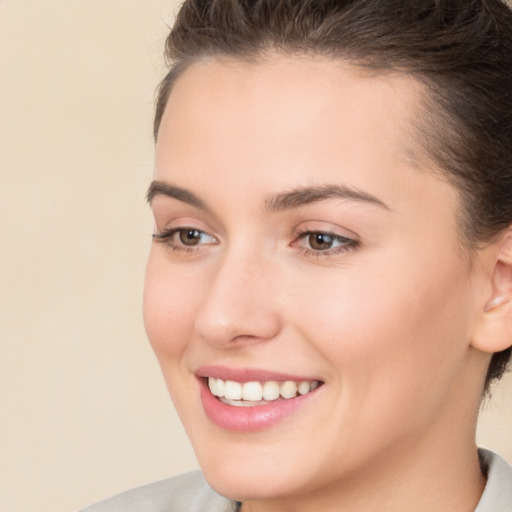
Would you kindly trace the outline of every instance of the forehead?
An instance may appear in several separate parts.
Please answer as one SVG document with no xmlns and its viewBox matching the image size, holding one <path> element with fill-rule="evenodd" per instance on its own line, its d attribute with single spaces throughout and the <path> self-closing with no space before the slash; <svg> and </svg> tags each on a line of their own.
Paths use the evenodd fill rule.
<svg viewBox="0 0 512 512">
<path fill-rule="evenodd" d="M 278 140 L 282 144 L 321 137 L 343 136 L 356 149 L 380 142 L 393 143 L 396 156 L 416 165 L 422 153 L 415 127 L 421 116 L 421 107 L 424 89 L 420 82 L 411 76 L 402 73 L 380 72 L 352 65 L 342 60 L 307 56 L 283 57 L 278 55 L 256 62 L 247 62 L 231 59 L 217 59 L 193 63 L 178 78 L 169 97 L 159 134 L 159 141 L 168 134 L 167 142 L 187 137 L 206 143 L 214 132 L 232 141 L 233 131 L 238 134 L 237 139 L 243 136 L 253 138 L 263 132 L 267 134 L 267 143 Z"/>
<path fill-rule="evenodd" d="M 303 56 L 287 57 L 275 56 L 262 61 L 249 63 L 231 59 L 203 61 L 190 65 L 175 82 L 164 113 L 158 137 L 156 157 L 156 179 L 165 179 L 170 171 L 184 170 L 198 172 L 197 177 L 206 181 L 225 178 L 228 183 L 240 176 L 239 172 L 230 175 L 229 169 L 256 173 L 258 178 L 269 183 L 291 166 L 297 170 L 309 168 L 313 173 L 323 169 L 338 173 L 342 170 L 355 187 L 367 169 L 373 171 L 373 180 L 386 179 L 384 168 L 404 165 L 424 169 L 428 164 L 422 153 L 415 127 L 421 114 L 423 87 L 415 78 L 405 74 L 369 71 L 340 60 Z"/>
</svg>

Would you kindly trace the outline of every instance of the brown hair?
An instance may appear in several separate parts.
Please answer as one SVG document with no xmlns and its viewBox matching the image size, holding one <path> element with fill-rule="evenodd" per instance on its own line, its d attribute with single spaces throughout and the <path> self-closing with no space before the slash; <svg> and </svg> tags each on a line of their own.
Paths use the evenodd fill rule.
<svg viewBox="0 0 512 512">
<path fill-rule="evenodd" d="M 423 83 L 427 92 L 420 127 L 422 143 L 431 159 L 442 169 L 459 191 L 462 199 L 461 233 L 469 249 L 490 241 L 501 231 L 512 224 L 512 12 L 505 2 L 496 0 L 186 0 L 166 41 L 166 57 L 171 67 L 158 90 L 154 123 L 155 141 L 173 83 L 191 63 L 210 58 L 231 57 L 247 60 L 263 59 L 272 53 L 298 53 L 340 58 L 359 66 L 381 71 L 396 71 L 411 74 Z M 486 378 L 486 388 L 504 374 L 512 349 L 493 354 Z"/>
</svg>

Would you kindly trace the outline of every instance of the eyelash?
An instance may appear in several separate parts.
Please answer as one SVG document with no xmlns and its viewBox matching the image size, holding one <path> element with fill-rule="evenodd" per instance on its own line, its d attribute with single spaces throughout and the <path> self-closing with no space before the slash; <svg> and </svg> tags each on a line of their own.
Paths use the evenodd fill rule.
<svg viewBox="0 0 512 512">
<path fill-rule="evenodd" d="M 341 242 L 340 246 L 324 250 L 318 250 L 302 247 L 298 247 L 300 253 L 306 256 L 311 256 L 319 258 L 333 256 L 353 250 L 357 249 L 360 245 L 359 241 L 328 231 L 306 229 L 304 230 L 299 230 L 296 238 L 292 244 L 294 246 L 301 241 L 304 240 L 313 235 L 318 235 L 330 237 L 334 243 L 337 242 Z"/>
<path fill-rule="evenodd" d="M 331 256 L 357 249 L 360 245 L 359 241 L 332 232 L 317 230 L 302 230 L 297 232 L 296 238 L 290 245 L 297 248 L 302 255 L 316 257 L 318 258 Z M 173 240 L 174 236 L 182 232 L 191 231 L 214 238 L 204 231 L 193 227 L 181 227 L 175 228 L 167 229 L 152 235 L 155 241 L 164 245 L 172 250 L 187 253 L 191 253 L 196 252 L 201 244 L 188 247 L 182 244 L 177 243 Z M 332 238 L 333 243 L 339 242 L 341 245 L 337 247 L 324 250 L 316 250 L 298 246 L 299 242 L 313 235 L 319 235 Z"/>
<path fill-rule="evenodd" d="M 192 227 L 187 227 L 185 226 L 183 227 L 166 229 L 160 232 L 156 233 L 152 235 L 153 239 L 158 242 L 161 243 L 174 251 L 178 251 L 186 253 L 190 253 L 194 252 L 198 250 L 197 246 L 192 246 L 188 247 L 182 244 L 181 245 L 177 243 L 173 240 L 174 235 L 181 233 L 179 232 L 193 231 L 202 235 L 206 235 L 215 238 L 210 236 L 205 231 Z"/>
</svg>

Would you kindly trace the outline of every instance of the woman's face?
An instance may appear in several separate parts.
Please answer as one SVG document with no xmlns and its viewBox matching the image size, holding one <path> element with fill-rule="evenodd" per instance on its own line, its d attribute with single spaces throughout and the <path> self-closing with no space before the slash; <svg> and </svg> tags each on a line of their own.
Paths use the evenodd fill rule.
<svg viewBox="0 0 512 512">
<path fill-rule="evenodd" d="M 411 468 L 410 462 L 430 458 L 439 465 L 439 457 L 462 442 L 472 442 L 472 418 L 481 381 L 474 378 L 470 343 L 481 282 L 462 254 L 457 235 L 457 194 L 451 185 L 429 170 L 414 137 L 422 87 L 408 76 L 370 75 L 342 63 L 318 59 L 277 57 L 263 64 L 212 61 L 192 65 L 176 82 L 162 121 L 157 146 L 155 180 L 150 195 L 157 235 L 151 250 L 147 270 L 144 305 L 145 325 L 172 397 L 208 480 L 222 494 L 243 500 L 323 492 L 330 486 L 382 473 L 382 468 Z M 216 394 L 227 393 L 221 400 L 208 390 L 209 376 Z"/>
</svg>

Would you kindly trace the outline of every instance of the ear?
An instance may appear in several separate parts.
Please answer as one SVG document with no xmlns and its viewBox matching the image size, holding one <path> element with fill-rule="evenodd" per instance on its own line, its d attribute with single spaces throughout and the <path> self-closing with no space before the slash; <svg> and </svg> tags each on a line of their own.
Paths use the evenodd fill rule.
<svg viewBox="0 0 512 512">
<path fill-rule="evenodd" d="M 501 234 L 493 246 L 492 257 L 490 261 L 490 294 L 485 298 L 485 302 L 472 337 L 472 346 L 481 351 L 491 353 L 503 351 L 512 346 L 512 226 Z"/>
</svg>

